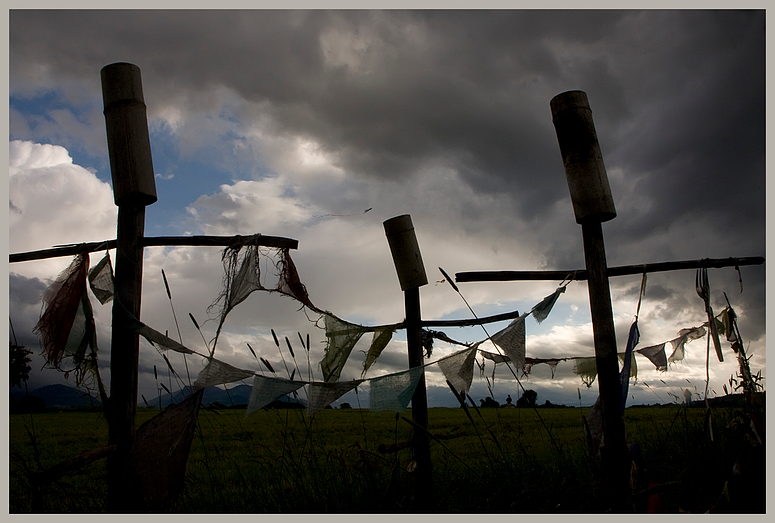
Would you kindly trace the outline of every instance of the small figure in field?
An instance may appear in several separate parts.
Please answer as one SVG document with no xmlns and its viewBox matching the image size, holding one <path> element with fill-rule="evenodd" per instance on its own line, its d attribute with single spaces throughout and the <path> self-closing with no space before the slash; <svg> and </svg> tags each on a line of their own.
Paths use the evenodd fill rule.
<svg viewBox="0 0 775 523">
<path fill-rule="evenodd" d="M 512 399 L 510 395 L 508 395 L 506 399 L 506 405 L 509 407 L 513 406 L 512 405 Z"/>
</svg>

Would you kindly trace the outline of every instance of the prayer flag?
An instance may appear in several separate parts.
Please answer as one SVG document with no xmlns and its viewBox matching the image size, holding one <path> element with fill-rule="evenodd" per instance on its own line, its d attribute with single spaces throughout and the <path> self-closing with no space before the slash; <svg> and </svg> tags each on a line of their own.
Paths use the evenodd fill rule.
<svg viewBox="0 0 775 523">
<path fill-rule="evenodd" d="M 134 331 L 141 335 L 156 348 L 161 351 L 171 350 L 185 354 L 194 354 L 195 352 L 172 339 L 149 327 L 146 325 L 142 324 Z"/>
<path fill-rule="evenodd" d="M 127 472 L 135 489 L 140 512 L 164 513 L 168 511 L 174 504 L 184 487 L 186 467 L 195 430 L 203 391 L 199 390 L 180 403 L 169 407 L 146 422 L 138 428 L 127 461 Z"/>
<path fill-rule="evenodd" d="M 294 392 L 303 386 L 306 382 L 288 380 L 280 378 L 272 378 L 259 375 L 255 375 L 246 413 L 246 417 L 254 412 L 263 408 L 284 395 Z"/>
<path fill-rule="evenodd" d="M 464 349 L 453 354 L 438 361 L 438 364 L 445 377 L 453 386 L 458 393 L 465 393 L 469 391 L 472 383 L 473 375 L 474 360 L 477 353 L 476 347 L 468 349 Z"/>
<path fill-rule="evenodd" d="M 514 320 L 504 329 L 498 332 L 490 338 L 492 342 L 501 348 L 509 357 L 515 366 L 520 368 L 524 365 L 525 357 L 525 340 L 526 336 L 525 327 L 525 318 L 530 313 L 525 313 Z"/>
<path fill-rule="evenodd" d="M 240 369 L 213 358 L 209 358 L 207 366 L 201 371 L 193 386 L 195 391 L 210 386 L 229 383 L 245 379 L 255 375 L 253 371 Z"/>
<path fill-rule="evenodd" d="M 625 352 L 623 356 L 623 364 L 620 374 L 621 392 L 622 390 L 621 403 L 621 409 L 624 410 L 626 404 L 628 393 L 630 373 L 635 363 L 632 353 L 639 340 L 639 335 L 638 322 L 636 317 L 630 329 Z"/>
<path fill-rule="evenodd" d="M 403 372 L 370 379 L 370 410 L 375 411 L 394 411 L 401 412 L 406 409 L 413 395 L 421 376 L 423 375 L 423 367 L 418 366 Z"/>
<path fill-rule="evenodd" d="M 113 299 L 114 292 L 113 273 L 109 255 L 106 251 L 105 256 L 101 259 L 99 263 L 89 271 L 88 277 L 90 288 L 101 304 L 105 304 Z"/>
<path fill-rule="evenodd" d="M 659 371 L 666 371 L 668 367 L 667 363 L 667 358 L 665 350 L 665 343 L 660 344 L 640 349 L 636 351 L 649 359 Z"/>
<path fill-rule="evenodd" d="M 672 363 L 683 360 L 685 355 L 685 344 L 689 342 L 700 338 L 706 334 L 706 330 L 703 326 L 683 329 L 678 332 L 678 337 L 669 341 L 673 348 L 673 353 L 668 358 L 668 362 Z"/>
<path fill-rule="evenodd" d="M 364 381 L 365 380 L 354 380 L 354 381 L 331 383 L 317 382 L 310 383 L 308 391 L 308 398 L 307 415 L 310 416 L 323 409 L 337 399 Z"/>
<path fill-rule="evenodd" d="M 386 329 L 381 329 L 374 332 L 371 345 L 364 362 L 362 376 L 366 374 L 367 371 L 376 360 L 392 338 L 394 330 L 390 328 L 384 328 Z"/>
<path fill-rule="evenodd" d="M 65 356 L 72 357 L 77 368 L 85 363 L 86 347 L 91 346 L 96 351 L 96 336 L 93 313 L 86 289 L 86 283 L 89 261 L 88 253 L 81 253 L 74 258 L 69 267 L 62 272 L 44 294 L 43 299 L 45 309 L 36 325 L 33 329 L 40 337 L 46 364 L 58 369 Z"/>
<path fill-rule="evenodd" d="M 561 286 L 548 296 L 545 297 L 539 304 L 535 305 L 531 311 L 535 320 L 540 324 L 549 314 L 557 300 L 560 294 L 565 292 L 566 288 L 565 286 Z"/>
<path fill-rule="evenodd" d="M 338 381 L 341 372 L 353 348 L 365 331 L 363 327 L 342 321 L 330 314 L 326 313 L 324 317 L 327 340 L 324 357 L 320 364 L 325 382 L 334 382 Z"/>
</svg>

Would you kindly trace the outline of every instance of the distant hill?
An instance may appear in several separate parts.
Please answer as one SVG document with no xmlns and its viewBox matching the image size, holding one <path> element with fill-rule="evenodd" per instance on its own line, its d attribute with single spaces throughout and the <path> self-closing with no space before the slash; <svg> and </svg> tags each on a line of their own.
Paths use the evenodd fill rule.
<svg viewBox="0 0 775 523">
<path fill-rule="evenodd" d="M 67 408 L 102 405 L 97 397 L 91 396 L 84 390 L 61 384 L 43 386 L 29 392 L 29 396 L 37 397 L 44 401 L 47 408 Z M 230 407 L 248 404 L 252 389 L 249 385 L 239 385 L 227 391 L 217 387 L 206 387 L 203 397 L 203 405 L 208 406 L 214 404 Z M 171 395 L 165 393 L 160 397 L 146 398 L 148 405 L 139 397 L 139 406 L 157 408 L 161 399 L 162 409 L 173 403 L 179 403 L 194 390 L 187 386 Z M 28 393 L 18 388 L 10 388 L 10 395 L 17 402 Z M 279 402 L 296 403 L 306 406 L 306 401 L 284 396 L 278 400 Z"/>
<path fill-rule="evenodd" d="M 101 405 L 100 400 L 83 390 L 61 384 L 55 384 L 42 387 L 29 392 L 29 395 L 42 399 L 45 403 L 46 407 L 59 408 L 66 408 L 88 406 L 90 405 L 97 406 Z M 10 389 L 11 396 L 17 400 L 28 394 L 21 389 L 15 388 Z"/>
<path fill-rule="evenodd" d="M 252 391 L 252 387 L 243 384 L 226 390 L 213 386 L 205 388 L 202 403 L 205 407 L 214 404 L 219 404 L 227 407 L 247 405 Z M 160 397 L 150 398 L 146 396 L 147 404 L 140 398 L 140 406 L 148 406 L 158 409 L 160 401 L 163 409 L 173 403 L 179 403 L 194 390 L 187 386 L 181 390 L 176 392 L 172 396 L 165 394 Z M 305 400 L 298 400 L 292 397 L 285 396 L 277 401 L 293 403 L 299 403 L 306 406 Z"/>
</svg>

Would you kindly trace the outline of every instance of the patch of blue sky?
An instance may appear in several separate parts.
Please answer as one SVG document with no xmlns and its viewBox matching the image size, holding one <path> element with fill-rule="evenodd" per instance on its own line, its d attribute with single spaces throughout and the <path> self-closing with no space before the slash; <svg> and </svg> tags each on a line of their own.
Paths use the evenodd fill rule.
<svg viewBox="0 0 775 523">
<path fill-rule="evenodd" d="M 9 132 L 9 140 L 25 140 L 40 143 L 64 146 L 73 159 L 73 163 L 93 171 L 101 181 L 110 181 L 110 173 L 106 141 L 103 148 L 94 149 L 94 136 L 79 136 L 79 132 L 90 134 L 94 123 L 87 117 L 97 109 L 91 104 L 74 105 L 64 102 L 60 92 L 52 90 L 39 95 L 29 97 L 9 96 L 9 111 L 15 111 L 24 121 L 23 125 L 13 125 L 14 121 L 12 116 Z M 76 122 L 78 128 L 67 128 L 67 121 L 63 121 L 64 114 L 71 118 L 70 123 Z M 104 134 L 104 129 L 98 129 L 97 132 Z"/>
</svg>

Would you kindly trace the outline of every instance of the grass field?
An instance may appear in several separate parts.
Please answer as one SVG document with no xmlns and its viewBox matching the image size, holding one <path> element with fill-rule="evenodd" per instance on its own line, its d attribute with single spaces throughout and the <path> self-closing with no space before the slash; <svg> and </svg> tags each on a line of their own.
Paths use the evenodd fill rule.
<svg viewBox="0 0 775 523">
<path fill-rule="evenodd" d="M 302 410 L 262 410 L 245 419 L 243 410 L 202 410 L 188 463 L 185 488 L 172 513 L 381 513 L 410 512 L 416 509 L 416 493 L 432 503 L 429 510 L 440 513 L 592 513 L 645 511 L 650 494 L 657 494 L 664 512 L 765 512 L 765 479 L 764 448 L 747 431 L 748 418 L 742 409 L 713 408 L 714 442 L 709 440 L 704 409 L 676 407 L 626 409 L 627 442 L 639 445 L 650 482 L 639 484 L 630 499 L 610 499 L 599 486 L 599 461 L 588 452 L 581 427 L 586 409 L 470 409 L 473 424 L 462 409 L 429 409 L 429 427 L 432 434 L 458 436 L 431 442 L 434 487 L 413 484 L 411 473 L 412 449 L 383 454 L 378 447 L 410 439 L 413 427 L 401 417 L 411 419 L 411 409 L 403 413 L 371 413 L 366 410 L 324 410 L 309 419 Z M 107 424 L 101 413 L 85 412 L 10 415 L 10 513 L 90 513 L 106 511 L 105 460 L 99 460 L 71 475 L 44 486 L 34 486 L 29 474 L 107 443 Z M 138 425 L 159 411 L 139 409 Z M 758 415 L 764 420 L 763 396 Z M 742 474 L 732 474 L 736 461 Z"/>
</svg>

